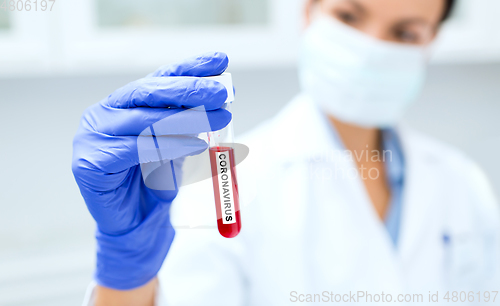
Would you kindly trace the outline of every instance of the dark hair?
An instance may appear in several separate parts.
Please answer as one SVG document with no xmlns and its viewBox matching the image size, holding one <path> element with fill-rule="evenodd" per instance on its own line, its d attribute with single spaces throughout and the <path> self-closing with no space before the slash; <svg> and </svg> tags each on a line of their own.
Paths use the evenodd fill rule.
<svg viewBox="0 0 500 306">
<path fill-rule="evenodd" d="M 443 13 L 443 15 L 441 21 L 442 22 L 446 21 L 450 16 L 456 3 L 456 0 L 445 0 L 445 9 Z"/>
</svg>

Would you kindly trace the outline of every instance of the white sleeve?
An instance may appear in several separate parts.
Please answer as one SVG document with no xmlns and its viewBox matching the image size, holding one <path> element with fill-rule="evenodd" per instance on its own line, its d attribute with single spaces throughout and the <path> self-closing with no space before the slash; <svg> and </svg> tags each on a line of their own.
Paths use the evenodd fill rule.
<svg viewBox="0 0 500 306">
<path fill-rule="evenodd" d="M 93 280 L 88 286 L 84 297 L 84 302 L 83 300 L 82 306 L 93 306 L 95 303 L 95 290 L 96 284 Z"/>
<path fill-rule="evenodd" d="M 477 218 L 476 226 L 477 230 L 481 232 L 484 239 L 484 245 L 487 255 L 483 263 L 488 273 L 482 288 L 487 288 L 490 290 L 498 290 L 500 287 L 500 207 L 492 187 L 486 175 L 478 165 L 471 163 L 469 177 L 471 184 L 471 200 L 474 205 Z"/>
</svg>

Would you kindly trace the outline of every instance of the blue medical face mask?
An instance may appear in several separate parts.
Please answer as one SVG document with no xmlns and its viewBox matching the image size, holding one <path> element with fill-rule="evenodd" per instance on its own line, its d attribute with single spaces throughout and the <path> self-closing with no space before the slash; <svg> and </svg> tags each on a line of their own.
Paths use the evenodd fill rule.
<svg viewBox="0 0 500 306">
<path fill-rule="evenodd" d="M 425 47 L 419 46 L 412 46 L 381 41 L 337 21 L 332 18 L 323 16 L 315 20 L 304 33 L 299 66 L 299 77 L 302 91 L 309 96 L 327 113 L 342 121 L 366 127 L 386 127 L 394 125 L 402 115 L 404 111 L 417 97 L 423 85 L 426 72 L 426 56 Z"/>
</svg>

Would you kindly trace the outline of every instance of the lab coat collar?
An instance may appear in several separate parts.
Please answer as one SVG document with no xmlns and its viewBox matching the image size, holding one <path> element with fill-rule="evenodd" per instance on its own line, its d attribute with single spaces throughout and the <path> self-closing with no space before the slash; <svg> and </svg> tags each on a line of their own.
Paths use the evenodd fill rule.
<svg viewBox="0 0 500 306">
<path fill-rule="evenodd" d="M 398 136 L 405 161 L 405 186 L 403 190 L 403 204 L 400 227 L 399 243 L 397 251 L 403 260 L 410 260 L 419 245 L 418 241 L 424 238 L 426 223 L 436 195 L 439 191 L 433 162 L 424 148 L 428 146 L 426 139 L 402 123 L 394 127 L 394 134 Z M 336 132 L 331 125 L 326 116 L 308 96 L 301 94 L 291 101 L 278 115 L 274 121 L 271 130 L 269 148 L 273 148 L 272 152 L 279 155 L 276 161 L 287 162 L 308 161 L 332 152 L 332 150 L 344 150 L 343 145 Z M 364 195 L 362 186 L 357 189 Z M 364 200 L 369 201 L 366 195 Z"/>
<path fill-rule="evenodd" d="M 312 99 L 305 94 L 300 94 L 293 99 L 278 115 L 274 121 L 272 130 L 274 134 L 270 138 L 277 152 L 282 152 L 281 160 L 285 161 L 301 159 L 312 159 L 332 153 L 332 150 L 346 150 L 339 136 L 326 115 Z M 398 138 L 399 127 L 383 130 L 384 144 L 396 142 L 389 138 L 394 137 Z M 401 173 L 394 173 L 396 177 L 400 178 Z"/>
</svg>

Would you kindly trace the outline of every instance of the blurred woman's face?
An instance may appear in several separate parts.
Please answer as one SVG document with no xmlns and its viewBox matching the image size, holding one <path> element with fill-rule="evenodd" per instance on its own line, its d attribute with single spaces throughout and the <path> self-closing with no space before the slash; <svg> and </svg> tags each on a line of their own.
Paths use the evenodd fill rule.
<svg viewBox="0 0 500 306">
<path fill-rule="evenodd" d="M 369 35 L 385 41 L 416 45 L 425 45 L 430 43 L 434 38 L 439 27 L 440 23 L 445 7 L 445 0 L 310 0 L 307 9 L 307 21 L 308 23 L 319 14 L 328 15 L 340 21 Z"/>
</svg>

